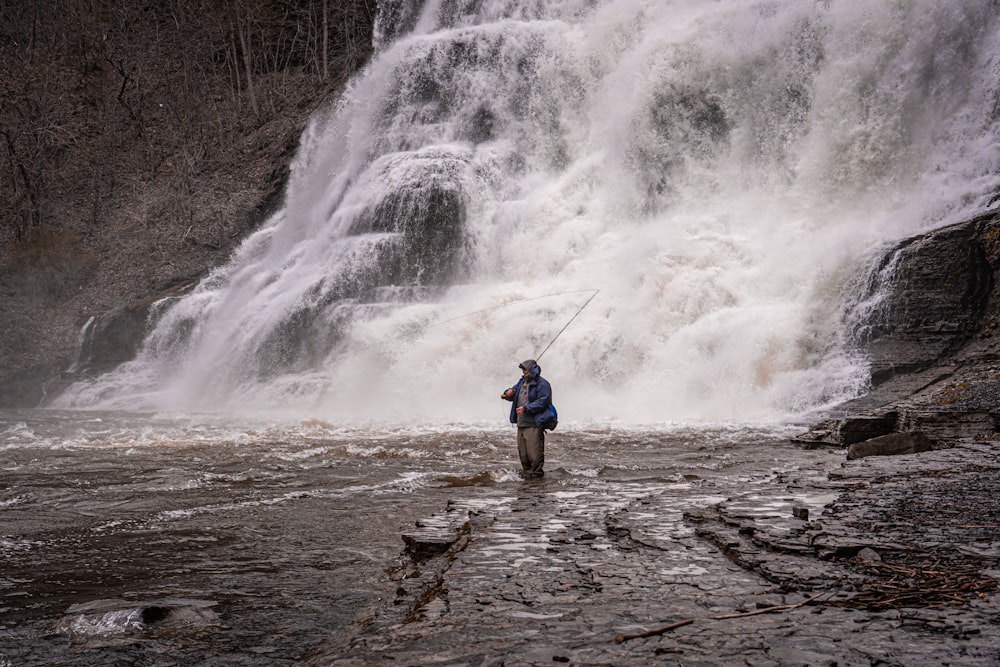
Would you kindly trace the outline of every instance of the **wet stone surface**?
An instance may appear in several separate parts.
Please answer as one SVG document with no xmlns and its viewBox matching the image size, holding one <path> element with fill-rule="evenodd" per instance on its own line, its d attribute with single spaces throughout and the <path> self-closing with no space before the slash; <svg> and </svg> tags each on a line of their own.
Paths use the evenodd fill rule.
<svg viewBox="0 0 1000 667">
<path fill-rule="evenodd" d="M 169 638 L 209 634 L 220 624 L 219 617 L 212 609 L 217 604 L 213 601 L 182 599 L 167 599 L 147 601 L 133 601 L 121 599 L 105 599 L 71 606 L 65 616 L 52 625 L 52 630 L 69 638 L 73 649 L 78 651 L 110 647 L 126 646 L 153 639 Z"/>
<path fill-rule="evenodd" d="M 454 501 L 411 533 L 407 545 L 423 539 L 435 547 L 419 557 L 405 557 L 393 575 L 399 581 L 395 598 L 344 635 L 309 655 L 312 665 L 650 665 L 999 665 L 1000 581 L 997 481 L 1000 476 L 1000 444 L 967 440 L 952 449 L 847 462 L 828 472 L 776 473 L 770 483 L 710 504 L 674 494 L 668 486 L 622 485 L 615 490 L 561 491 L 544 480 L 525 482 L 516 495 L 484 501 Z M 615 642 L 616 636 L 649 631 L 692 618 L 696 620 L 657 635 Z"/>
</svg>

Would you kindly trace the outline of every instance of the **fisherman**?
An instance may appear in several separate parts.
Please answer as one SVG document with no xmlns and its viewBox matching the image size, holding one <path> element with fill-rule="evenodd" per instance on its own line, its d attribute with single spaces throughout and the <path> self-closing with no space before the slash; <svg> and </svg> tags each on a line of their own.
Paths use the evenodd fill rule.
<svg viewBox="0 0 1000 667">
<path fill-rule="evenodd" d="M 512 387 L 503 392 L 502 398 L 512 402 L 510 413 L 510 422 L 517 425 L 517 447 L 522 468 L 521 475 L 526 478 L 535 478 L 543 476 L 544 452 L 544 427 L 552 415 L 549 408 L 552 403 L 552 390 L 549 382 L 540 376 L 541 369 L 533 358 L 519 364 L 523 377 Z"/>
</svg>

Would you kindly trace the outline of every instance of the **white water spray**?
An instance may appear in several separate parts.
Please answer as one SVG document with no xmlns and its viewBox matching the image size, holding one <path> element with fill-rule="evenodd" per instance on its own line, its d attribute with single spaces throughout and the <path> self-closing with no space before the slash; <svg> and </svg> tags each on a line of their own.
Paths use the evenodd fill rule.
<svg viewBox="0 0 1000 667">
<path fill-rule="evenodd" d="M 654 0 L 426 0 L 423 4 L 383 2 L 374 59 L 333 109 L 316 117 L 304 134 L 283 209 L 246 241 L 233 259 L 187 296 L 163 308 L 138 358 L 108 375 L 72 386 L 57 402 L 64 407 L 203 410 L 276 410 L 334 420 L 469 422 L 498 419 L 498 390 L 516 378 L 518 361 L 537 355 L 596 288 L 600 294 L 546 354 L 543 365 L 564 421 L 770 421 L 863 392 L 868 374 L 864 360 L 847 348 L 842 314 L 873 250 L 886 242 L 981 211 L 1000 187 L 1000 11 L 986 0 L 887 2 L 820 0 Z"/>
</svg>

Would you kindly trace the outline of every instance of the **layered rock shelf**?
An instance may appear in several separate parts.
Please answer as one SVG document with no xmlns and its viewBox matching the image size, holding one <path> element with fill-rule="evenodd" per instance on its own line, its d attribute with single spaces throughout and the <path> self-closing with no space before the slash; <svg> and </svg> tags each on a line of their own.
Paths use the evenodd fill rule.
<svg viewBox="0 0 1000 667">
<path fill-rule="evenodd" d="M 778 474 L 763 488 L 750 489 L 711 506 L 687 509 L 680 519 L 672 494 L 648 495 L 632 500 L 585 494 L 561 499 L 542 483 L 527 482 L 518 497 L 490 504 L 455 504 L 407 537 L 408 553 L 393 576 L 399 581 L 395 597 L 347 636 L 312 653 L 311 665 L 338 666 L 377 664 L 575 665 L 720 664 L 789 665 L 993 665 L 1000 661 L 1000 639 L 993 629 L 1000 614 L 1000 589 L 997 482 L 1000 478 L 1000 441 L 982 440 L 955 442 L 953 447 L 906 456 L 864 458 L 796 477 Z"/>
</svg>

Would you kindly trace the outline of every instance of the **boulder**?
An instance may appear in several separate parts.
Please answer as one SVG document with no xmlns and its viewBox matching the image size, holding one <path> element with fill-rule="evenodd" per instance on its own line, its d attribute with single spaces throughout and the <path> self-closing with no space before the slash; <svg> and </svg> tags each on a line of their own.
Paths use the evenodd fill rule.
<svg viewBox="0 0 1000 667">
<path fill-rule="evenodd" d="M 830 446 L 834 447 L 845 446 L 895 432 L 900 422 L 899 411 L 893 410 L 880 414 L 867 414 L 849 415 L 839 419 L 832 419 L 819 422 L 808 431 L 791 438 L 792 443 L 807 449 L 822 446 Z"/>
<path fill-rule="evenodd" d="M 912 432 L 894 433 L 874 438 L 858 443 L 853 444 L 848 448 L 847 459 L 852 460 L 873 456 L 886 456 L 918 453 L 933 450 L 933 445 L 929 438 L 922 432 L 916 431 Z"/>
<path fill-rule="evenodd" d="M 65 615 L 51 626 L 52 631 L 69 637 L 72 650 L 83 651 L 114 647 L 118 648 L 157 640 L 162 641 L 193 635 L 204 635 L 215 630 L 220 624 L 219 615 L 211 608 L 217 605 L 216 601 L 178 598 L 169 598 L 145 601 L 134 601 L 118 598 L 96 600 L 70 606 Z"/>
</svg>

